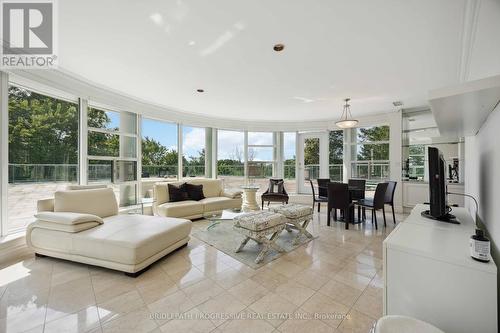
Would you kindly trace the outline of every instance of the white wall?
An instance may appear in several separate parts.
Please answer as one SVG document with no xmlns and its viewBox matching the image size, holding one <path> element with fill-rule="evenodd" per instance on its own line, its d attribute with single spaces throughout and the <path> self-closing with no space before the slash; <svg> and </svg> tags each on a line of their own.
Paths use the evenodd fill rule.
<svg viewBox="0 0 500 333">
<path fill-rule="evenodd" d="M 500 146 L 498 143 L 498 133 L 500 133 L 500 106 L 497 106 L 495 110 L 491 113 L 477 135 L 473 137 L 466 137 L 465 144 L 465 193 L 470 194 L 477 198 L 479 203 L 478 221 L 484 225 L 492 242 L 492 255 L 496 263 L 500 265 L 500 206 L 499 202 L 500 182 Z M 470 200 L 466 200 L 466 206 L 474 215 L 475 206 Z"/>
</svg>

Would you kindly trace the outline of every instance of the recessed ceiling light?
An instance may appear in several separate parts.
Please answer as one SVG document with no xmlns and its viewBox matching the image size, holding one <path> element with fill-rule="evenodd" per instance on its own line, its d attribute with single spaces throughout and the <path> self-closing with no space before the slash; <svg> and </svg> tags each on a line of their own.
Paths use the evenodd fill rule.
<svg viewBox="0 0 500 333">
<path fill-rule="evenodd" d="M 275 44 L 273 48 L 274 51 L 278 52 L 282 51 L 285 47 L 285 45 L 280 43 L 276 44 Z"/>
<path fill-rule="evenodd" d="M 193 46 L 197 43 L 194 41 L 189 41 L 188 44 L 189 46 Z"/>
<path fill-rule="evenodd" d="M 196 91 L 199 93 L 203 93 L 204 91 L 204 89 L 197 89 Z"/>
</svg>

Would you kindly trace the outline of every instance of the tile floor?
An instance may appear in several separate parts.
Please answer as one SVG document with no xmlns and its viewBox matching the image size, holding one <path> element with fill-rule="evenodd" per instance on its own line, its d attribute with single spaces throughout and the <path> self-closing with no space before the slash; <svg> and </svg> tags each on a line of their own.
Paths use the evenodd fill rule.
<svg viewBox="0 0 500 333">
<path fill-rule="evenodd" d="M 196 239 L 192 239 L 188 246 L 164 258 L 138 278 L 130 278 L 118 272 L 49 258 L 30 258 L 0 269 L 0 332 L 247 332 L 368 332 L 372 324 L 382 313 L 382 241 L 393 229 L 392 219 L 388 219 L 388 227 L 375 231 L 370 222 L 346 230 L 341 222 L 327 228 L 325 213 L 317 214 L 309 228 L 318 238 L 257 270 L 247 267 L 231 257 Z M 197 221 L 192 228 L 206 228 L 206 221 Z M 398 214 L 397 218 L 400 222 L 404 217 Z"/>
</svg>

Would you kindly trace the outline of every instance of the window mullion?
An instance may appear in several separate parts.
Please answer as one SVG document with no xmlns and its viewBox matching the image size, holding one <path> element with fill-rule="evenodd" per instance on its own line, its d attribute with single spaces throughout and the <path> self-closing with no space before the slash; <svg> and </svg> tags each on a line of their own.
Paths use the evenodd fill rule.
<svg viewBox="0 0 500 333">
<path fill-rule="evenodd" d="M 7 212 L 8 198 L 7 199 L 8 191 L 8 164 L 9 160 L 8 151 L 9 133 L 8 108 L 9 92 L 8 74 L 0 71 L 0 149 L 0 159 L 1 163 L 0 170 L 1 170 L 0 177 L 0 232 L 0 236 L 6 235 L 8 228 L 8 216 Z"/>
</svg>

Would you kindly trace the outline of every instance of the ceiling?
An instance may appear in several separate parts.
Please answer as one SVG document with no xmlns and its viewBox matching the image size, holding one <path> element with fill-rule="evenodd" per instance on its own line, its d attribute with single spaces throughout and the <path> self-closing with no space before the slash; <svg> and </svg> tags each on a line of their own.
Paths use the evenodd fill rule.
<svg viewBox="0 0 500 333">
<path fill-rule="evenodd" d="M 87 80 L 148 102 L 185 112 L 226 119 L 272 121 L 331 120 L 340 117 L 344 97 L 350 97 L 354 117 L 394 111 L 393 101 L 402 100 L 405 108 L 427 105 L 427 91 L 459 82 L 464 48 L 464 19 L 470 1 L 464 0 L 376 0 L 368 1 L 356 0 L 251 0 L 219 0 L 209 1 L 171 0 L 128 1 L 118 0 L 59 0 L 59 64 L 61 68 Z M 285 43 L 285 50 L 279 53 L 272 50 L 275 43 Z M 477 56 L 472 63 L 478 64 Z M 197 93 L 200 88 L 206 92 Z"/>
</svg>

